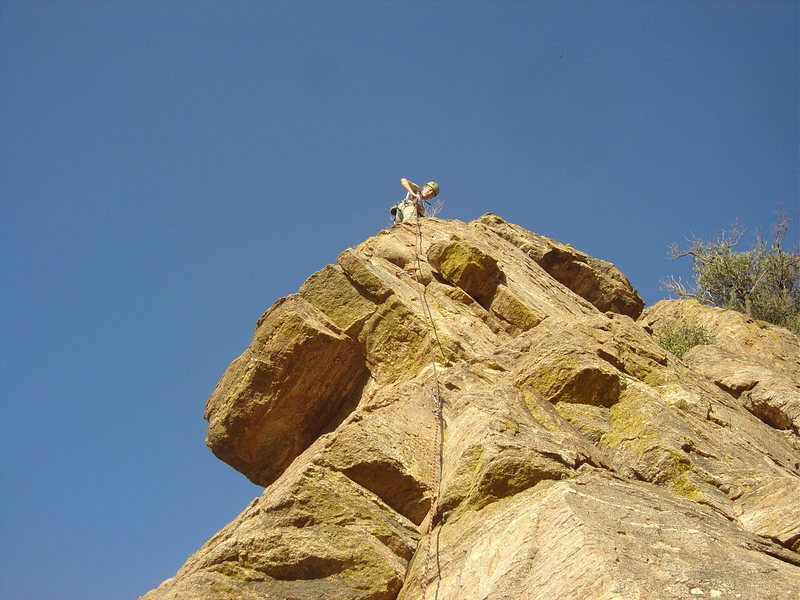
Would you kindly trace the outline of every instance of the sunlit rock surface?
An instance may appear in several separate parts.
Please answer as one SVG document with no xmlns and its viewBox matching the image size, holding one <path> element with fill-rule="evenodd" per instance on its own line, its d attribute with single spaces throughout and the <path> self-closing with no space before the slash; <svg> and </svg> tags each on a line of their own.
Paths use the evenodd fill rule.
<svg viewBox="0 0 800 600">
<path fill-rule="evenodd" d="M 177 574 L 143 597 L 148 600 L 290 599 L 437 600 L 605 599 L 610 600 L 702 598 L 777 599 L 800 597 L 800 443 L 797 436 L 800 341 L 788 331 L 732 313 L 685 302 L 664 302 L 647 309 L 626 278 L 611 264 L 487 214 L 471 223 L 426 218 L 417 223 L 399 224 L 342 253 L 335 263 L 310 276 L 297 293 L 278 301 L 259 319 L 252 342 L 222 377 L 206 406 L 209 448 L 266 491 L 185 562 Z M 678 318 L 695 320 L 715 334 L 715 344 L 694 348 L 680 360 L 658 345 L 652 334 Z M 444 399 L 441 446 L 432 396 L 439 392 Z"/>
</svg>

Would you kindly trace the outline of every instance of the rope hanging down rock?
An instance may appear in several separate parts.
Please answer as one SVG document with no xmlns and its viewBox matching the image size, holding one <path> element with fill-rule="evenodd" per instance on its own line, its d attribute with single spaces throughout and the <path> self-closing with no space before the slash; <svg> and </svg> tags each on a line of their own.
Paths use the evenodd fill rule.
<svg viewBox="0 0 800 600">
<path fill-rule="evenodd" d="M 436 576 L 440 578 L 440 568 L 437 535 L 436 547 L 433 546 L 433 522 L 438 510 L 441 487 L 443 460 L 443 411 L 444 403 L 435 356 L 431 360 L 436 392 L 432 397 L 433 401 L 433 412 L 436 424 L 435 443 L 435 455 L 433 463 L 434 484 L 428 521 L 425 564 L 422 579 L 420 583 L 422 590 L 422 600 L 427 600 L 427 591 L 428 585 L 433 578 L 431 574 L 432 560 L 435 554 L 436 562 Z M 426 295 L 427 291 L 420 278 L 423 255 L 421 226 L 419 217 L 416 221 L 416 268 L 413 272 L 417 285 L 423 312 L 428 320 L 430 330 L 433 334 L 440 353 L 443 364 L 446 363 L 446 357 Z M 438 581 L 437 592 L 435 596 L 438 597 Z"/>
<path fill-rule="evenodd" d="M 422 600 L 426 600 L 428 584 L 434 579 L 431 575 L 432 559 L 435 554 L 436 562 L 436 576 L 440 582 L 441 565 L 439 561 L 438 540 L 437 536 L 435 549 L 433 543 L 433 524 L 438 508 L 441 486 L 443 459 L 443 408 L 444 400 L 439 396 L 433 395 L 434 408 L 433 413 L 436 418 L 436 455 L 434 467 L 435 477 L 435 484 L 428 521 L 425 563 L 422 579 L 420 583 L 422 590 Z M 437 583 L 437 591 L 434 597 L 438 599 L 438 580 Z"/>
<path fill-rule="evenodd" d="M 435 356 L 432 356 L 431 362 L 436 394 L 432 394 L 433 406 L 432 412 L 435 417 L 436 428 L 435 435 L 435 452 L 432 468 L 434 475 L 434 482 L 426 536 L 426 545 L 423 575 L 420 583 L 422 590 L 422 600 L 427 600 L 427 591 L 428 585 L 433 578 L 431 575 L 432 561 L 435 555 L 438 577 L 441 570 L 439 561 L 438 544 L 438 535 L 434 549 L 433 530 L 433 522 L 438 510 L 441 487 L 443 460 L 443 438 L 444 422 L 443 411 L 444 403 Z M 446 357 L 426 295 L 427 291 L 421 279 L 421 265 L 424 255 L 422 244 L 423 240 L 420 221 L 417 217 L 416 222 L 416 267 L 408 268 L 395 273 L 399 276 L 403 274 L 413 275 L 416 282 L 421 306 L 431 332 L 441 355 L 442 362 L 446 364 Z M 437 590 L 434 598 L 438 598 L 438 581 Z"/>
</svg>

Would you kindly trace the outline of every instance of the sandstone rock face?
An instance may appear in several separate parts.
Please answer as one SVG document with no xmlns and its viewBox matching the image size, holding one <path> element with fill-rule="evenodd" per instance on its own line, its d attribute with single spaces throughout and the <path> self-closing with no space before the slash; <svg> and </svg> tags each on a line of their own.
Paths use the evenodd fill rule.
<svg viewBox="0 0 800 600">
<path fill-rule="evenodd" d="M 650 308 L 642 318 L 642 322 L 653 331 L 680 321 L 705 327 L 714 337 L 714 343 L 693 348 L 683 357 L 686 363 L 702 373 L 722 389 L 737 398 L 753 414 L 774 428 L 800 433 L 800 347 L 797 337 L 786 329 L 755 320 L 737 312 L 704 306 L 695 301 L 664 301 Z"/>
<path fill-rule="evenodd" d="M 218 457 L 267 489 L 242 514 L 199 549 L 174 576 L 143 597 L 147 599 L 351 599 L 374 600 L 603 599 L 612 600 L 702 598 L 777 599 L 800 597 L 800 444 L 798 440 L 797 383 L 800 379 L 800 341 L 788 331 L 703 306 L 665 301 L 642 313 L 643 303 L 623 275 L 610 264 L 486 214 L 472 223 L 427 219 L 395 226 L 342 253 L 336 263 L 310 276 L 297 293 L 279 301 L 260 318 L 251 345 L 231 365 L 207 402 L 208 445 Z M 715 344 L 693 349 L 680 360 L 658 345 L 651 333 L 672 320 L 691 317 L 715 333 Z"/>
<path fill-rule="evenodd" d="M 518 226 L 504 221 L 495 215 L 487 214 L 478 220 L 493 231 L 516 245 L 555 279 L 595 305 L 602 312 L 611 311 L 637 318 L 645 305 L 625 276 L 611 263 L 592 257 L 568 245 L 559 243 Z"/>
</svg>

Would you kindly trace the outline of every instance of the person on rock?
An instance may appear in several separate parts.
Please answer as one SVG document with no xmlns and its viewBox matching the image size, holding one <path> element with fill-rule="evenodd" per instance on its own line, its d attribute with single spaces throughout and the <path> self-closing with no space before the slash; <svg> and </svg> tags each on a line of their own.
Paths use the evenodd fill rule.
<svg viewBox="0 0 800 600">
<path fill-rule="evenodd" d="M 433 180 L 421 187 L 405 178 L 401 178 L 400 184 L 407 192 L 406 198 L 396 205 L 391 207 L 390 211 L 394 218 L 394 223 L 400 223 L 413 218 L 417 218 L 425 215 L 425 208 L 423 202 L 437 196 L 439 192 L 439 184 Z"/>
</svg>

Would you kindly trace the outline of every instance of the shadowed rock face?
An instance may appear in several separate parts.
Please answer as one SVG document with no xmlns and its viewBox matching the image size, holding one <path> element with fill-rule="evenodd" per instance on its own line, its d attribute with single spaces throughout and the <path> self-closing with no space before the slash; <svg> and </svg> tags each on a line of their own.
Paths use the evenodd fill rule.
<svg viewBox="0 0 800 600">
<path fill-rule="evenodd" d="M 690 303 L 662 302 L 642 313 L 643 302 L 616 267 L 488 214 L 470 223 L 422 219 L 422 253 L 418 255 L 417 224 L 399 224 L 342 253 L 336 262 L 309 277 L 296 294 L 280 300 L 260 318 L 251 345 L 231 365 L 207 401 L 208 445 L 217 456 L 266 489 L 242 514 L 199 549 L 174 576 L 143 597 L 147 599 L 419 599 L 583 599 L 800 598 L 800 444 L 798 440 L 797 383 L 800 379 L 800 340 L 787 331 L 734 314 Z M 650 332 L 687 314 L 716 334 L 714 345 L 697 347 L 679 359 L 657 345 Z M 438 438 L 432 395 L 444 396 L 443 437 Z"/>
</svg>

